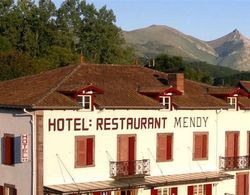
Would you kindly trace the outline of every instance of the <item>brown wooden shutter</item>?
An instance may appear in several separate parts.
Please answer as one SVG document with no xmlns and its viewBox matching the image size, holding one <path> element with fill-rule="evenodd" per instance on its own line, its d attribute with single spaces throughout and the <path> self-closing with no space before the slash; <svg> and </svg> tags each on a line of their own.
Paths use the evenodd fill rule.
<svg viewBox="0 0 250 195">
<path fill-rule="evenodd" d="M 203 139 L 202 141 L 203 137 L 203 136 L 199 134 L 195 134 L 194 139 L 194 159 L 197 159 L 202 158 L 202 147 L 203 143 L 202 145 Z"/>
<path fill-rule="evenodd" d="M 244 194 L 248 194 L 247 195 L 249 194 L 249 174 L 244 174 L 244 187 L 245 185 L 244 190 Z"/>
<path fill-rule="evenodd" d="M 93 159 L 94 155 L 94 142 L 93 138 L 87 138 L 86 144 L 87 152 L 86 150 L 87 154 L 86 165 L 91 165 L 95 164 L 93 162 L 94 157 Z"/>
<path fill-rule="evenodd" d="M 128 167 L 129 175 L 134 175 L 135 169 L 135 162 L 134 164 L 135 156 L 135 138 L 136 137 L 132 136 L 128 138 L 129 148 L 129 155 L 128 153 L 129 162 Z"/>
<path fill-rule="evenodd" d="M 250 154 L 250 131 L 248 131 L 248 132 L 247 136 L 248 134 L 247 143 L 247 147 L 248 157 Z"/>
<path fill-rule="evenodd" d="M 206 183 L 205 188 L 206 195 L 212 195 L 212 184 L 207 184 Z"/>
<path fill-rule="evenodd" d="M 129 155 L 128 153 L 129 157 L 128 155 L 129 161 L 134 161 L 135 159 L 135 138 L 133 135 L 131 138 L 130 136 L 128 140 L 129 144 Z"/>
<path fill-rule="evenodd" d="M 83 137 L 76 137 L 76 144 L 75 142 L 76 148 L 76 167 L 84 167 L 82 166 L 86 165 L 86 139 Z"/>
<path fill-rule="evenodd" d="M 202 158 L 207 158 L 208 156 L 208 136 L 209 135 L 205 134 L 203 135 L 202 136 Z"/>
<path fill-rule="evenodd" d="M 238 143 L 239 133 L 235 132 L 226 132 L 226 157 L 237 157 L 238 155 Z"/>
<path fill-rule="evenodd" d="M 3 140 L 4 148 L 4 159 L 3 163 L 7 165 L 11 165 L 14 164 L 14 137 L 11 135 L 5 135 Z"/>
<path fill-rule="evenodd" d="M 171 195 L 178 195 L 178 188 L 177 187 L 173 187 L 172 189 L 171 187 Z"/>
<path fill-rule="evenodd" d="M 244 188 L 245 188 L 244 174 L 237 174 L 237 176 L 236 181 L 237 179 L 236 184 L 236 189 L 237 195 L 245 195 L 244 190 L 245 192 Z"/>
<path fill-rule="evenodd" d="M 118 161 L 126 161 L 130 160 L 128 158 L 128 136 L 123 136 L 119 135 L 118 138 Z"/>
<path fill-rule="evenodd" d="M 173 136 L 171 135 L 167 135 L 167 149 L 166 160 L 171 160 L 172 158 L 172 146 L 173 138 L 172 140 Z"/>
<path fill-rule="evenodd" d="M 3 186 L 0 186 L 0 195 L 3 195 Z"/>
<path fill-rule="evenodd" d="M 238 175 L 237 173 L 236 182 L 236 187 L 237 195 L 248 195 L 249 193 L 249 174 L 247 173 L 239 173 Z"/>
<path fill-rule="evenodd" d="M 12 194 L 15 195 L 17 195 L 17 191 L 14 187 L 12 190 Z"/>
<path fill-rule="evenodd" d="M 193 195 L 194 188 L 192 187 L 194 186 L 188 186 L 188 195 Z"/>
<path fill-rule="evenodd" d="M 151 195 L 158 195 L 158 189 L 151 189 Z"/>
<path fill-rule="evenodd" d="M 166 160 L 167 148 L 167 136 L 164 134 L 157 134 L 157 161 L 161 162 Z"/>
<path fill-rule="evenodd" d="M 237 157 L 238 155 L 238 151 L 239 143 L 238 145 L 239 141 L 239 133 L 234 133 L 234 157 Z"/>
</svg>

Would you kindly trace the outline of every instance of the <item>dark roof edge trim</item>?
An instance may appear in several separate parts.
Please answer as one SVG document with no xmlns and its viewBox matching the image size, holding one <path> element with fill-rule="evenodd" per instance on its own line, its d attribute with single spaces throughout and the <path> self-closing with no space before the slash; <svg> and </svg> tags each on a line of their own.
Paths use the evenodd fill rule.
<svg viewBox="0 0 250 195">
<path fill-rule="evenodd" d="M 105 188 L 99 189 L 101 188 L 96 189 L 86 190 L 81 190 L 73 191 L 71 190 L 63 193 L 63 192 L 60 193 L 65 194 L 78 192 L 79 193 L 84 193 L 100 191 L 114 191 L 123 189 L 124 190 L 129 189 L 142 188 L 147 189 L 151 189 L 155 187 L 168 186 L 186 185 L 189 184 L 205 183 L 212 182 L 219 182 L 225 180 L 234 179 L 234 176 L 229 174 L 225 175 L 223 175 L 211 178 L 204 177 L 204 178 L 193 179 L 180 181 L 176 181 L 168 182 L 169 181 L 150 183 L 144 183 L 132 185 L 129 184 L 125 186 L 110 186 L 109 188 Z M 50 187 L 48 186 L 44 186 L 45 191 L 48 192 L 61 192 Z"/>
<path fill-rule="evenodd" d="M 100 110 L 105 109 L 163 109 L 166 107 L 162 106 L 98 106 L 98 107 Z"/>
</svg>

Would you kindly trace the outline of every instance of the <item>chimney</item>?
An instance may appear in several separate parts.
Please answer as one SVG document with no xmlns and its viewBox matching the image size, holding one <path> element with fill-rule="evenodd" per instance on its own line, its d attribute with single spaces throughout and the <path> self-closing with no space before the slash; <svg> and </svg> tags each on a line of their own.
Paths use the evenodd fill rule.
<svg viewBox="0 0 250 195">
<path fill-rule="evenodd" d="M 181 92 L 184 93 L 184 74 L 182 73 L 169 73 L 168 76 L 168 84 L 171 85 Z"/>
</svg>

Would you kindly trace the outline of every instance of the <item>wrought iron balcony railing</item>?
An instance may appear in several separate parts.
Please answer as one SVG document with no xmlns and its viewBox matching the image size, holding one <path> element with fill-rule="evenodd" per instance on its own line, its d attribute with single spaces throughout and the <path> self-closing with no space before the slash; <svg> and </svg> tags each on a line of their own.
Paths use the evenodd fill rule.
<svg viewBox="0 0 250 195">
<path fill-rule="evenodd" d="M 126 161 L 110 161 L 110 177 L 113 178 L 118 178 L 135 177 L 143 177 L 147 175 L 150 175 L 150 160 L 148 159 L 142 159 L 144 160 Z"/>
<path fill-rule="evenodd" d="M 236 157 L 220 157 L 219 163 L 220 169 L 227 170 L 234 170 L 249 169 L 250 167 L 250 156 L 238 156 Z"/>
</svg>

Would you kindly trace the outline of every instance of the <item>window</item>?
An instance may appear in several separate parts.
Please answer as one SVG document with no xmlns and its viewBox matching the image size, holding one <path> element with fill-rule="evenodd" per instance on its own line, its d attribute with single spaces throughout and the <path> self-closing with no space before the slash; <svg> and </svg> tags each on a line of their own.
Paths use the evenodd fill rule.
<svg viewBox="0 0 250 195">
<path fill-rule="evenodd" d="M 247 153 L 249 157 L 250 155 L 250 131 L 247 131 Z"/>
<path fill-rule="evenodd" d="M 119 191 L 115 191 L 115 195 L 138 195 L 138 189 L 133 189 L 131 190 L 125 190 Z"/>
<path fill-rule="evenodd" d="M 165 106 L 165 108 L 170 110 L 171 108 L 171 97 L 169 96 L 161 96 L 159 97 L 160 103 L 161 105 Z"/>
<path fill-rule="evenodd" d="M 82 95 L 80 96 L 81 95 L 77 96 L 77 100 L 79 104 L 83 106 L 83 108 L 87 110 L 91 110 L 92 108 L 92 101 L 91 103 L 92 99 L 91 95 Z"/>
<path fill-rule="evenodd" d="M 212 195 L 212 184 L 202 184 L 198 185 L 188 186 L 188 195 Z"/>
<path fill-rule="evenodd" d="M 4 184 L 4 187 L 2 189 L 3 189 L 3 193 L 2 194 L 7 195 L 16 195 L 17 193 L 17 192 L 14 185 L 6 184 Z M 1 187 L 0 189 L 0 194 L 1 194 Z"/>
<path fill-rule="evenodd" d="M 227 99 L 228 101 L 229 106 L 230 104 L 230 108 L 235 109 L 237 109 L 237 97 L 228 97 Z"/>
<path fill-rule="evenodd" d="M 177 195 L 178 194 L 178 190 L 177 187 L 169 188 L 164 187 L 162 188 L 157 188 L 157 195 Z"/>
<path fill-rule="evenodd" d="M 3 152 L 4 150 L 3 159 L 3 164 L 8 165 L 13 165 L 14 163 L 14 135 L 10 134 L 4 134 L 3 141 Z"/>
<path fill-rule="evenodd" d="M 194 137 L 193 152 L 194 150 L 193 155 L 193 159 L 196 160 L 207 160 L 208 158 L 208 133 L 194 133 Z"/>
<path fill-rule="evenodd" d="M 89 166 L 93 166 L 94 164 L 94 145 L 95 143 L 94 136 L 76 136 L 75 139 L 75 166 L 76 168 Z"/>
<path fill-rule="evenodd" d="M 94 192 L 91 194 L 96 195 L 111 195 L 111 191 L 104 191 L 100 192 Z"/>
<path fill-rule="evenodd" d="M 243 172 L 239 173 L 236 173 L 236 194 L 239 195 L 249 195 L 249 174 L 250 173 L 246 172 L 241 173 Z"/>
<path fill-rule="evenodd" d="M 157 162 L 161 162 L 173 160 L 173 134 L 171 133 L 160 133 L 158 134 L 157 135 Z"/>
</svg>

